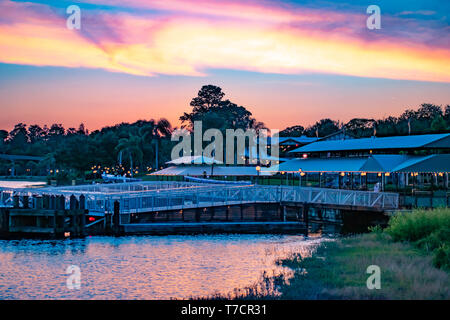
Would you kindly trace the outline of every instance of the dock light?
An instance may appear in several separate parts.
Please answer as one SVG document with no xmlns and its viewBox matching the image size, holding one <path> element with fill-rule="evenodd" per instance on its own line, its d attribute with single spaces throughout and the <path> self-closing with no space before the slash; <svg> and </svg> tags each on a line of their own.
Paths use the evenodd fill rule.
<svg viewBox="0 0 450 320">
<path fill-rule="evenodd" d="M 257 172 L 258 170 L 258 174 L 259 172 L 261 169 L 261 167 L 260 166 L 256 166 L 255 170 L 256 169 Z"/>
<path fill-rule="evenodd" d="M 302 158 L 305 159 L 309 156 L 305 153 L 305 154 L 302 155 Z"/>
<path fill-rule="evenodd" d="M 297 170 L 300 172 L 302 172 L 302 169 L 300 168 Z"/>
<path fill-rule="evenodd" d="M 281 171 L 281 174 L 284 175 L 286 173 L 283 171 Z"/>
<path fill-rule="evenodd" d="M 70 237 L 70 232 L 65 232 L 64 235 L 64 237 Z"/>
<path fill-rule="evenodd" d="M 345 176 L 345 172 L 341 172 L 342 173 L 340 174 L 343 178 Z"/>
<path fill-rule="evenodd" d="M 439 176 L 442 177 L 443 175 L 442 171 L 441 173 L 440 171 Z"/>
<path fill-rule="evenodd" d="M 385 176 L 389 177 L 387 176 L 390 176 L 390 174 L 391 173 L 387 172 L 386 171 Z"/>
<path fill-rule="evenodd" d="M 305 173 L 303 172 L 300 173 L 301 176 L 305 176 Z"/>
<path fill-rule="evenodd" d="M 90 222 L 94 222 L 96 220 L 95 217 L 89 217 L 88 220 Z"/>
<path fill-rule="evenodd" d="M 361 175 L 362 176 L 366 176 L 368 174 L 366 172 L 362 172 Z"/>
<path fill-rule="evenodd" d="M 383 175 L 380 173 L 379 172 L 377 176 L 380 177 Z"/>
</svg>

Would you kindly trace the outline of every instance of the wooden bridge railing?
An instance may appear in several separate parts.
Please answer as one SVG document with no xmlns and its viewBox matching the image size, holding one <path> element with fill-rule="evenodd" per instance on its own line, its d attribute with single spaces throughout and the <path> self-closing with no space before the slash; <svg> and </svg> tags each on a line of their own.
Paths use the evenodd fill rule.
<svg viewBox="0 0 450 320">
<path fill-rule="evenodd" d="M 126 214 L 132 213 L 195 208 L 250 203 L 279 203 L 283 202 L 319 204 L 345 207 L 350 206 L 370 209 L 387 210 L 393 210 L 398 208 L 399 198 L 398 194 L 394 193 L 361 191 L 321 188 L 296 187 L 288 186 L 272 186 L 250 185 L 240 186 L 218 185 L 188 186 L 184 185 L 173 188 L 165 188 L 141 190 L 134 190 L 111 193 L 91 192 L 84 190 L 85 206 L 91 213 L 97 213 L 102 214 L 114 212 L 114 202 L 119 200 L 121 213 Z M 0 190 L 0 206 L 11 204 L 13 200 L 11 191 Z M 40 189 L 39 192 L 47 194 L 66 195 L 66 206 L 69 207 L 70 203 L 69 199 L 70 189 L 65 192 Z M 28 192 L 38 192 L 34 190 Z"/>
</svg>

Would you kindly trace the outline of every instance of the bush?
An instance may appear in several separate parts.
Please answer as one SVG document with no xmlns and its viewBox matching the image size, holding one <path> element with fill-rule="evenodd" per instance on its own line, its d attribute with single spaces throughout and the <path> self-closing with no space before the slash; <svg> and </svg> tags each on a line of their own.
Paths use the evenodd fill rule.
<svg viewBox="0 0 450 320">
<path fill-rule="evenodd" d="M 450 246 L 446 243 L 442 245 L 437 249 L 436 249 L 433 260 L 433 263 L 436 267 L 450 271 Z"/>
<path fill-rule="evenodd" d="M 425 210 L 416 210 L 411 213 L 401 213 L 396 215 L 390 219 L 388 228 L 385 231 L 396 241 L 408 241 L 415 242 L 425 238 L 437 231 L 446 228 L 450 228 L 450 209 L 446 208 L 445 209 Z"/>
<path fill-rule="evenodd" d="M 386 231 L 395 241 L 407 241 L 411 242 L 416 246 L 429 252 L 433 252 L 433 264 L 439 268 L 450 270 L 450 208 L 442 208 L 444 209 L 426 210 L 417 210 L 410 213 L 405 213 L 399 214 L 391 218 L 389 225 Z"/>
</svg>

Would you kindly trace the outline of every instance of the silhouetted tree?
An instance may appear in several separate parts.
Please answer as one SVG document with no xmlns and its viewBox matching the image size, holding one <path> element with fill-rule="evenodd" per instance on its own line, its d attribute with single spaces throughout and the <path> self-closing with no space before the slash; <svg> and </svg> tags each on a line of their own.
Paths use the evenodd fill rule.
<svg viewBox="0 0 450 320">
<path fill-rule="evenodd" d="M 282 137 L 301 137 L 304 133 L 304 127 L 300 125 L 297 125 L 289 127 L 279 132 L 279 136 Z"/>
</svg>

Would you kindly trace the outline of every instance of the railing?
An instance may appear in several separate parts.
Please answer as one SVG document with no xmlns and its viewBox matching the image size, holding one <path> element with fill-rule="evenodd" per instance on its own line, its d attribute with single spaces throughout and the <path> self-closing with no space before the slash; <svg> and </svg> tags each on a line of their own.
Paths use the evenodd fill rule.
<svg viewBox="0 0 450 320">
<path fill-rule="evenodd" d="M 398 194 L 392 193 L 380 193 L 360 191 L 327 189 L 294 187 L 258 186 L 223 187 L 205 188 L 193 191 L 181 191 L 159 192 L 158 194 L 146 195 L 129 195 L 117 197 L 114 196 L 107 200 L 101 210 L 111 211 L 115 200 L 120 201 L 121 212 L 126 213 L 148 212 L 170 210 L 178 210 L 194 208 L 251 203 L 270 203 L 289 202 L 319 204 L 342 206 L 350 206 L 380 209 L 381 210 L 390 210 L 398 208 Z M 88 197 L 88 208 L 95 210 L 101 202 L 90 201 Z"/>
<path fill-rule="evenodd" d="M 143 212 L 151 212 L 167 210 L 176 210 L 205 207 L 250 203 L 270 203 L 289 202 L 319 204 L 339 206 L 351 206 L 384 210 L 398 209 L 398 194 L 392 193 L 304 187 L 251 185 L 247 186 L 212 185 L 185 183 L 170 183 L 141 187 L 134 185 L 128 187 L 124 186 L 109 186 L 107 192 L 101 192 L 102 186 L 87 186 L 83 188 L 48 188 L 17 191 L 31 195 L 38 193 L 45 194 L 70 196 L 72 193 L 78 196 L 83 193 L 86 198 L 86 208 L 99 214 L 112 213 L 115 200 L 120 202 L 121 213 L 125 214 Z M 0 205 L 11 205 L 14 190 L 0 190 Z"/>
</svg>

